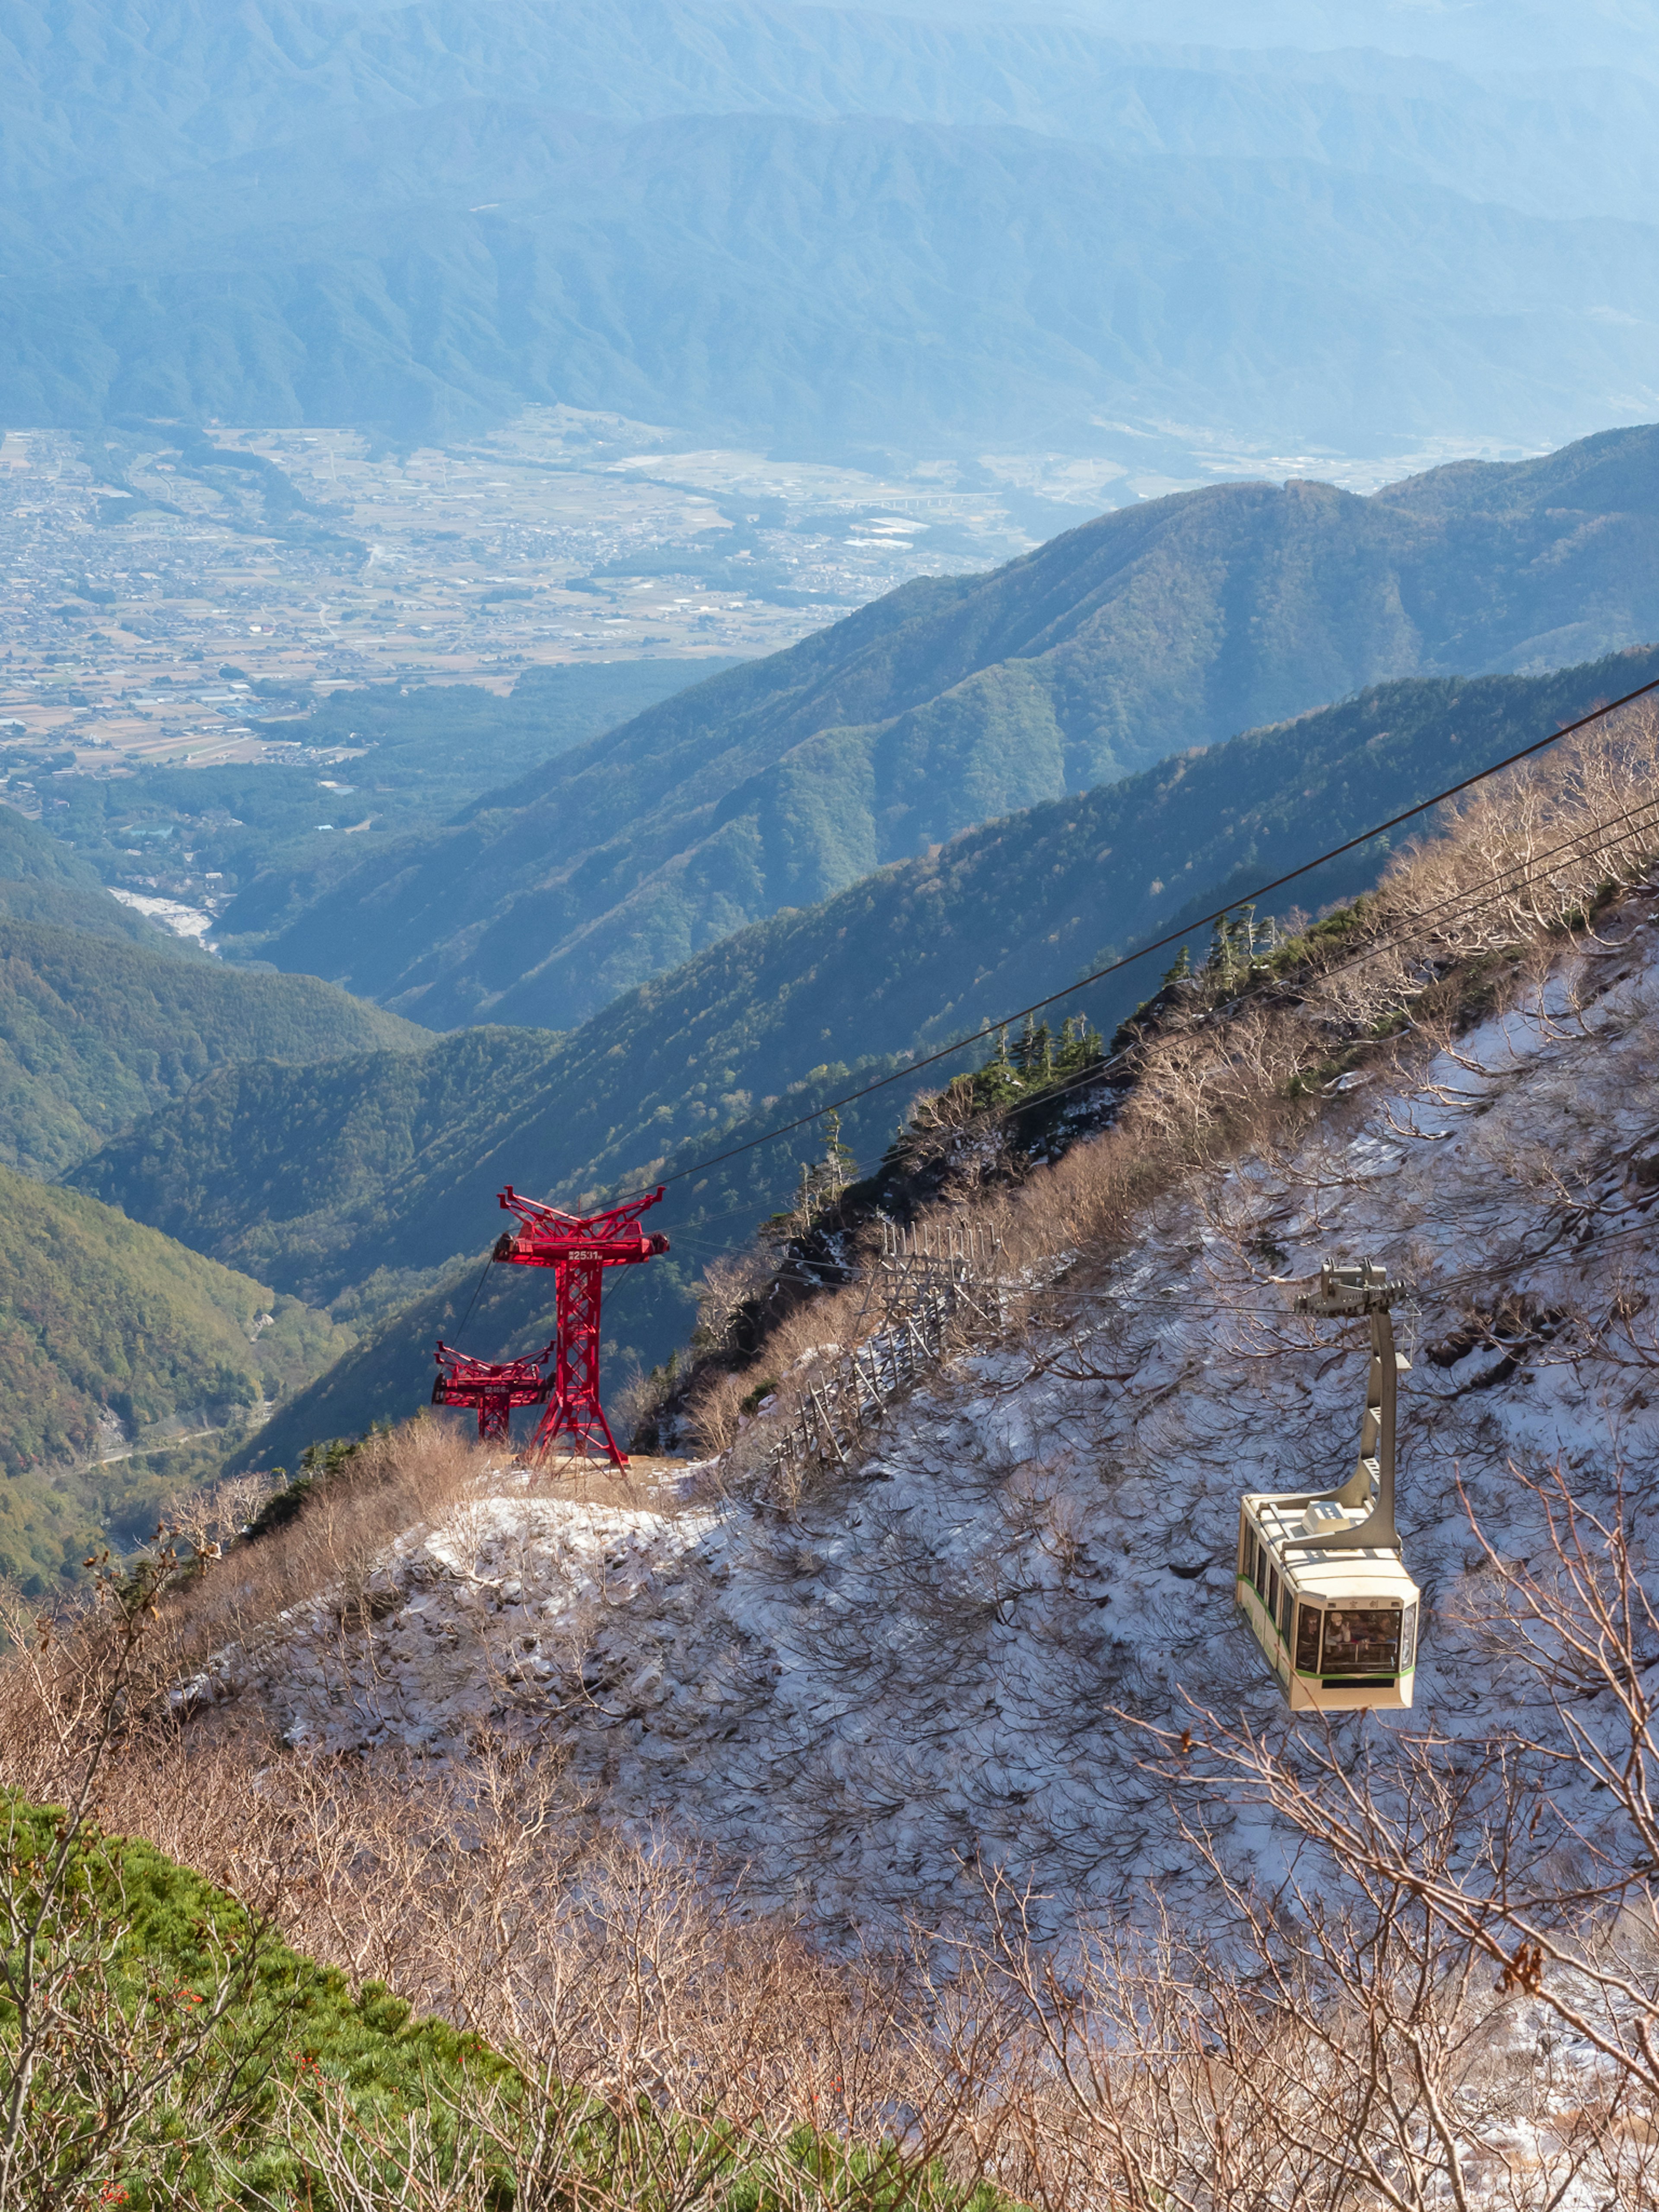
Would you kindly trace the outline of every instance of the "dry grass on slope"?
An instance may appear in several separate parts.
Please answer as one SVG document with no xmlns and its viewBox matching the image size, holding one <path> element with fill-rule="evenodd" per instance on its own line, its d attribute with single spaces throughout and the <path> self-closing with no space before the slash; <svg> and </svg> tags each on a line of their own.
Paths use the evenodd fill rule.
<svg viewBox="0 0 1659 2212">
<path fill-rule="evenodd" d="M 1294 935 L 1268 958 L 1202 971 L 1161 994 L 1147 1025 L 1131 1034 L 1111 1073 L 1121 1096 L 1109 1127 L 1012 1184 L 991 1183 L 935 1212 L 940 1224 L 971 1219 L 1001 1243 L 1006 1330 L 1015 1335 L 1053 1311 L 1055 1285 L 1085 1290 L 1102 1280 L 1152 1207 L 1254 1152 L 1281 1160 L 1321 1116 L 1340 1118 L 1341 1079 L 1420 1066 L 1498 1005 L 1537 1004 L 1570 945 L 1595 951 L 1597 920 L 1650 872 L 1659 850 L 1659 708 L 1644 700 L 1553 752 L 1486 783 L 1445 809 L 1432 834 L 1400 854 L 1374 894 Z M 836 1362 L 881 1325 L 866 1279 L 799 1305 L 768 1336 L 760 1366 L 780 1380 L 769 1417 L 750 1425 L 739 1413 L 761 1369 L 713 1374 L 693 1395 L 690 1412 L 704 1450 L 720 1455 L 722 1480 L 766 1482 L 769 1442 Z M 1561 1004 L 1548 1018 L 1570 1024 L 1575 1010 Z"/>
<path fill-rule="evenodd" d="M 676 1837 L 607 1832 L 549 1740 L 506 1746 L 484 1711 L 461 1758 L 309 1753 L 237 1727 L 234 1709 L 186 1715 L 171 1696 L 216 1639 L 257 1639 L 290 1607 L 331 1607 L 343 1644 L 374 1609 L 385 1547 L 412 1526 L 466 1512 L 486 1463 L 452 1432 L 424 1424 L 366 1448 L 352 1483 L 320 1490 L 290 1525 L 252 1546 L 222 1546 L 247 1501 L 234 1493 L 195 1534 L 226 1553 L 159 1606 L 130 1695 L 111 1701 L 106 1615 L 39 1626 L 17 1611 L 0 1680 L 0 1782 L 44 1799 L 70 1795 L 95 1753 L 98 1815 L 274 1908 L 291 1942 L 507 2045 L 533 2078 L 580 2078 L 621 2122 L 639 2108 L 716 2115 L 773 2153 L 805 2116 L 849 2145 L 877 2146 L 904 2112 L 903 2167 L 884 2191 L 796 2171 L 778 2203 L 888 2204 L 985 2177 L 1047 2212 L 1162 2204 L 1207 2212 L 1643 2204 L 1659 2190 L 1659 1922 L 1650 1877 L 1659 1859 L 1659 1612 L 1638 1530 L 1616 1510 L 1594 1521 L 1563 1484 L 1539 1477 L 1528 1498 L 1540 1541 L 1491 1547 L 1492 1620 L 1513 1638 L 1513 1696 L 1487 1741 L 1447 1742 L 1425 1721 L 1377 1738 L 1362 1767 L 1347 1737 L 1262 1735 L 1194 1713 L 1190 1734 L 1144 1739 L 1170 1832 L 1210 1873 L 1209 1911 L 1176 1928 L 1095 1914 L 1037 1943 L 1032 1903 L 989 1867 L 957 1887 L 963 1910 L 828 1956 L 790 1916 L 746 1910 L 741 1874 Z M 1327 1070 L 1426 1061 L 1497 1003 L 1526 1000 L 1558 1029 L 1589 1022 L 1565 980 L 1622 959 L 1595 929 L 1653 855 L 1654 724 L 1639 716 L 1469 802 L 1440 842 L 1399 861 L 1375 899 L 1250 975 L 1182 991 L 1133 1049 L 1138 1072 L 1112 1129 L 979 1207 L 1003 1239 L 1013 1330 L 1036 1348 L 1072 1285 L 1097 1281 L 1160 1206 L 1200 1218 L 1225 1169 L 1254 1152 L 1298 1173 L 1297 1140 L 1358 1110 L 1323 1096 Z M 1211 1817 L 1218 1805 L 1255 1807 L 1306 1848 L 1306 1880 L 1260 1899 L 1218 1856 Z M 586 2201 L 607 2207 L 742 2203 L 725 2180 L 662 2162 L 659 2139 Z M 780 1366 L 865 1325 L 856 1286 L 794 1315 L 775 1342 Z M 426 2185 L 414 2149 L 358 2201 L 386 2208 L 470 2202 Z M 1577 1832 L 1560 1778 L 1571 1764 L 1596 1784 L 1597 1823 Z"/>
<path fill-rule="evenodd" d="M 1595 1692 L 1615 1721 L 1585 1741 L 1618 1822 L 1618 1848 L 1566 1852 L 1548 1761 L 1506 1740 L 1480 1753 L 1419 1736 L 1356 1772 L 1340 1738 L 1279 1745 L 1196 1714 L 1188 1736 L 1146 1745 L 1169 1790 L 1170 1826 L 1213 1874 L 1212 1911 L 1200 1922 L 1082 1915 L 1060 1942 L 1033 1940 L 1033 1899 L 987 1867 L 949 1925 L 902 1929 L 860 1952 L 826 1956 L 786 1916 L 749 1913 L 730 1872 L 683 1842 L 605 1833 L 567 1788 L 558 1762 L 479 1740 L 467 1764 L 319 1759 L 179 1727 L 166 1702 L 170 1638 L 116 1588 L 49 1633 L 14 1611 L 0 1686 L 0 1784 L 50 1802 L 89 1797 L 104 1827 L 143 1836 L 271 1915 L 294 1946 L 483 2033 L 520 2066 L 531 2100 L 508 2112 L 483 2083 L 458 2116 L 511 2169 L 522 2204 L 584 2203 L 601 2212 L 745 2212 L 758 2199 L 787 2212 L 959 2207 L 976 2183 L 1050 2212 L 1182 2206 L 1189 2212 L 1528 2211 L 1653 2201 L 1659 2140 L 1659 1922 L 1640 1870 L 1656 1860 L 1655 1704 L 1642 1663 L 1659 1623 L 1620 1527 L 1597 1525 L 1545 1484 L 1552 1546 L 1528 1568 L 1492 1561 L 1530 1638 L 1517 1658 L 1583 1738 Z M 364 2128 L 345 2082 L 319 2080 L 287 2113 L 320 2199 L 376 2212 L 478 2212 L 498 2202 L 478 2172 L 463 2185 L 429 2133 Z M 1221 1790 L 1273 1808 L 1313 1855 L 1306 1879 L 1267 1899 L 1242 1888 L 1208 1838 L 1206 1805 Z M 62 2009 L 48 2064 L 88 2064 L 118 1991 L 87 1983 Z M 33 1867 L 0 1856 L 0 1911 L 27 1909 Z M 711 2120 L 726 2128 L 744 2172 L 712 2165 L 698 2147 Z M 801 2160 L 802 2119 L 854 2158 Z M 558 2085 L 574 2081 L 592 2100 L 581 2142 Z M 593 2113 L 606 2115 L 602 2164 L 594 2159 Z M 112 2163 L 108 2198 L 133 2177 Z"/>
</svg>

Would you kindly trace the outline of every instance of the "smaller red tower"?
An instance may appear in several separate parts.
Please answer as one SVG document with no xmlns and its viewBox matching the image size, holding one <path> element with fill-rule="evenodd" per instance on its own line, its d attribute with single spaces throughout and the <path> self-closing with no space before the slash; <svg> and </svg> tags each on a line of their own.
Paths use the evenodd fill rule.
<svg viewBox="0 0 1659 2212">
<path fill-rule="evenodd" d="M 555 1272 L 556 1369 L 546 1411 L 529 1449 L 534 1458 L 545 1454 L 561 1434 L 568 1434 L 574 1452 L 599 1452 L 620 1469 L 628 1461 L 616 1445 L 603 1413 L 599 1389 L 602 1280 L 605 1268 L 641 1263 L 671 1249 L 667 1236 L 641 1231 L 638 1217 L 663 1198 L 665 1187 L 593 1217 L 577 1217 L 518 1194 L 510 1185 L 499 1194 L 500 1206 L 518 1217 L 519 1231 L 502 1233 L 492 1257 L 507 1264 L 550 1267 Z"/>
<path fill-rule="evenodd" d="M 434 1405 L 477 1407 L 481 1441 L 507 1441 L 510 1434 L 510 1413 L 513 1408 L 546 1404 L 552 1382 L 544 1370 L 556 1346 L 552 1341 L 538 1354 L 501 1364 L 477 1360 L 439 1340 L 434 1355 L 440 1371 L 433 1385 L 432 1401 Z"/>
</svg>

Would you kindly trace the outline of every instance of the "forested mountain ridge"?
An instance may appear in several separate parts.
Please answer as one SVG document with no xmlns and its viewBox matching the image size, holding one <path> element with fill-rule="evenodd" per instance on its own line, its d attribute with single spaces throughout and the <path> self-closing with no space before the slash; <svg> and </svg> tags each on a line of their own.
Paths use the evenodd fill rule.
<svg viewBox="0 0 1659 2212">
<path fill-rule="evenodd" d="M 481 1234 L 476 1213 L 442 1195 L 479 1176 L 558 1083 L 562 1040 L 544 1031 L 477 1027 L 423 1041 L 424 1049 L 374 1052 L 296 1065 L 268 1060 L 243 1060 L 205 1079 L 182 1114 L 159 1111 L 82 1164 L 66 1179 L 204 1252 L 281 1282 L 282 1288 L 352 1320 L 363 1309 L 413 1295 L 421 1278 L 477 1247 Z"/>
<path fill-rule="evenodd" d="M 199 963 L 208 957 L 200 948 L 161 929 L 108 894 L 96 870 L 64 842 L 9 805 L 0 805 L 0 915 L 19 921 L 45 922 L 137 944 L 154 952 L 172 954 Z"/>
<path fill-rule="evenodd" d="M 276 1395 L 307 1382 L 349 1340 L 325 1318 L 81 1193 L 50 1188 L 0 1166 L 0 1571 L 33 1590 L 49 1590 L 77 1573 L 82 1553 L 112 1536 L 123 1548 L 137 1542 L 170 1480 L 169 1449 L 204 1427 L 217 1431 L 221 1453 Z"/>
<path fill-rule="evenodd" d="M 571 1028 L 624 991 L 765 914 L 831 896 L 874 868 L 944 842 L 975 823 L 1105 782 L 1166 757 L 1405 674 L 1544 669 L 1659 634 L 1659 428 L 1607 432 L 1532 463 L 1454 465 L 1364 500 L 1317 483 L 1216 487 L 1103 516 L 986 576 L 918 580 L 787 651 L 691 689 L 478 801 L 449 828 L 371 856 L 283 928 L 294 885 L 279 873 L 240 896 L 225 924 L 283 967 L 326 974 L 437 1029 L 480 1018 Z"/>
<path fill-rule="evenodd" d="M 336 1370 L 276 1417 L 268 1449 L 287 1461 L 315 1433 L 347 1429 L 418 1402 L 434 1335 L 454 1326 L 499 1221 L 495 1194 L 505 1182 L 570 1205 L 598 1200 L 775 1125 L 845 1087 L 849 1066 L 878 1071 L 985 1024 L 1085 971 L 1507 755 L 1556 724 L 1659 675 L 1656 647 L 1541 678 L 1414 679 L 965 833 L 934 854 L 883 869 L 818 907 L 755 923 L 622 999 L 566 1038 L 507 1030 L 462 1030 L 409 1056 L 377 1054 L 302 1069 L 240 1066 L 219 1071 L 76 1169 L 71 1181 L 222 1260 L 347 1316 L 365 1285 L 371 1330 Z M 662 1224 L 681 1242 L 609 1310 L 611 1349 L 653 1365 L 685 1334 L 697 1269 L 787 1198 L 798 1163 L 818 1141 L 805 1131 L 677 1188 Z M 490 1280 L 472 1319 L 472 1349 L 504 1348 L 539 1322 L 545 1286 Z M 1372 882 L 1390 848 L 1380 840 L 1292 887 L 1284 901 L 1313 907 Z M 1167 955 L 1066 1001 L 1107 1029 L 1153 989 Z M 881 1153 L 908 1089 L 897 1085 L 847 1114 L 848 1141 L 867 1164 Z M 416 1303 L 380 1322 L 400 1270 Z M 971 1054 L 921 1080 L 943 1082 Z"/>
<path fill-rule="evenodd" d="M 0 886 L 0 1161 L 40 1177 L 54 1176 L 160 1103 L 179 1097 L 210 1070 L 240 1059 L 268 1056 L 291 1062 L 328 1058 L 374 1046 L 406 1049 L 423 1038 L 414 1026 L 312 976 L 248 973 L 151 944 L 88 931 L 76 905 L 67 908 L 76 924 L 4 918 L 3 886 Z M 106 896 L 76 890 L 75 900 Z"/>
</svg>

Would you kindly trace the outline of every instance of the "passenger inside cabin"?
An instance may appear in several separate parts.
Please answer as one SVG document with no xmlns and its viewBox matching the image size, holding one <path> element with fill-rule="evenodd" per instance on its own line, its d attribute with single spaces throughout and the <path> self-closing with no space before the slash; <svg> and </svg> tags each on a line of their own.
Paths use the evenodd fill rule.
<svg viewBox="0 0 1659 2212">
<path fill-rule="evenodd" d="M 1399 1611 L 1372 1608 L 1347 1608 L 1329 1610 L 1325 1616 L 1323 1667 L 1325 1672 L 1387 1673 L 1394 1671 L 1397 1663 L 1401 1617 Z"/>
</svg>

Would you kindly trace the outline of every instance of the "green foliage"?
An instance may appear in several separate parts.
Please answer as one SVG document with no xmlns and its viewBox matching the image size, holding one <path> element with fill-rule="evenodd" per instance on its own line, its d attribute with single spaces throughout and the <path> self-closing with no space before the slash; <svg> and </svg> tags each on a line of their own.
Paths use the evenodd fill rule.
<svg viewBox="0 0 1659 2212">
<path fill-rule="evenodd" d="M 0 919 L 0 1162 L 41 1176 L 58 1174 L 153 1108 L 184 1093 L 211 1068 L 256 1057 L 303 1062 L 381 1045 L 398 1048 L 424 1040 L 410 1024 L 313 977 L 246 974 L 201 957 L 187 959 L 149 941 L 126 943 L 46 922 Z"/>
<path fill-rule="evenodd" d="M 15 1926 L 48 1904 L 35 1975 L 50 1976 L 59 1960 L 75 1967 L 60 2048 L 72 2056 L 80 2033 L 118 2024 L 155 2065 L 179 2067 L 177 2090 L 125 2157 L 118 2157 L 104 2201 L 150 2212 L 185 2202 L 226 2206 L 247 2200 L 243 2191 L 276 2191 L 281 2203 L 311 2202 L 303 2166 L 295 2155 L 285 2089 L 313 2104 L 325 2088 L 341 2092 L 363 2122 L 426 2112 L 471 2087 L 512 2083 L 514 2071 L 480 2039 L 423 2018 L 375 1981 L 355 1993 L 345 1976 L 295 1954 L 236 1900 L 140 1840 L 105 1835 L 65 1813 L 0 1795 L 0 1881 Z M 31 2087 L 41 2134 L 78 2087 L 49 2049 Z M 197 2106 L 221 2104 L 227 2117 L 211 2147 L 168 2156 L 168 2137 L 188 2146 L 187 2089 Z M 187 2062 L 193 2014 L 218 2014 L 200 2065 Z M 18 2007 L 0 1996 L 0 2053 L 18 2040 Z M 98 2114 L 82 2116 L 95 2143 Z"/>
<path fill-rule="evenodd" d="M 310 1443 L 301 1452 L 298 1472 L 269 1498 L 244 1532 L 248 1541 L 257 1541 L 295 1521 L 312 1498 L 323 1487 L 349 1473 L 355 1459 L 368 1441 L 389 1431 L 391 1424 L 375 1421 L 362 1438 L 331 1437 Z M 286 1471 L 279 1467 L 271 1471 L 281 1474 Z"/>
<path fill-rule="evenodd" d="M 208 1472 L 243 1435 L 263 1403 L 302 1387 L 343 1351 L 349 1337 L 321 1317 L 82 1194 L 45 1187 L 0 1168 L 0 1571 L 40 1592 L 76 1572 L 82 1553 L 107 1530 L 131 1542 L 159 1498 Z"/>
<path fill-rule="evenodd" d="M 896 2142 L 853 2148 L 803 2124 L 771 2149 L 757 2149 L 743 2130 L 707 2117 L 661 2111 L 646 2097 L 607 2100 L 560 2080 L 532 2080 L 477 2036 L 420 2016 L 378 1981 L 354 1991 L 345 1975 L 297 1954 L 240 1902 L 139 1840 L 106 1835 L 74 1814 L 0 1794 L 0 1921 L 14 1941 L 0 1960 L 0 2056 L 21 2060 L 21 2164 L 35 2203 L 125 2204 L 130 2212 L 222 2212 L 254 2203 L 283 2212 L 343 2212 L 360 2203 L 398 2202 L 410 2153 L 439 2175 L 475 2174 L 483 2201 L 511 2212 L 517 2176 L 537 2203 L 625 2202 L 649 2212 L 702 2202 L 749 2212 L 799 2199 L 799 2178 L 810 2175 L 811 2201 L 854 2212 L 995 2212 L 1003 2201 L 991 2187 L 953 2185 L 937 2161 L 917 2162 Z M 131 2095 L 135 2077 L 157 2084 L 148 2103 Z"/>
</svg>

